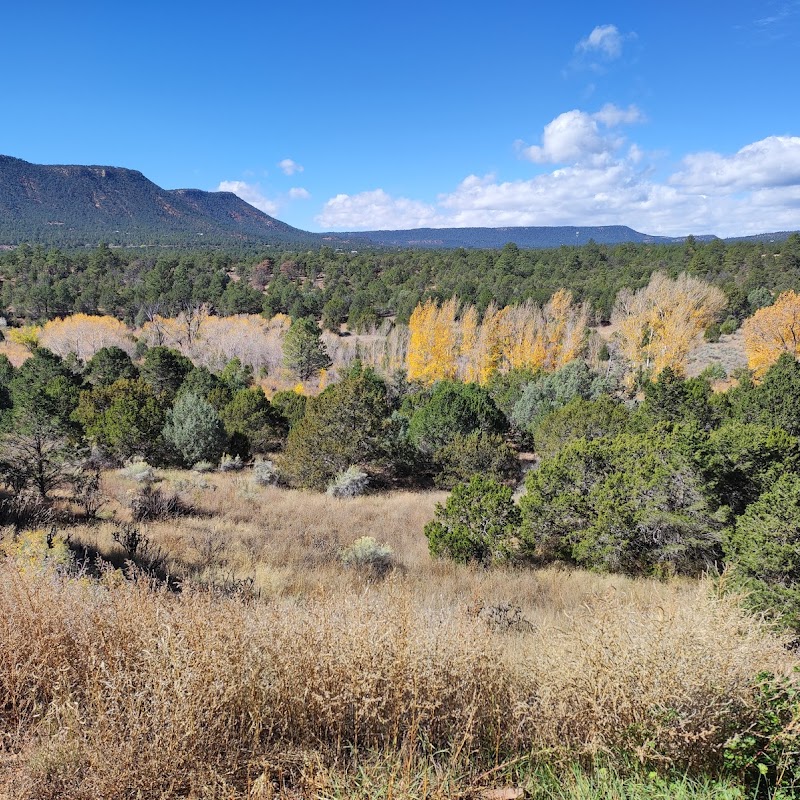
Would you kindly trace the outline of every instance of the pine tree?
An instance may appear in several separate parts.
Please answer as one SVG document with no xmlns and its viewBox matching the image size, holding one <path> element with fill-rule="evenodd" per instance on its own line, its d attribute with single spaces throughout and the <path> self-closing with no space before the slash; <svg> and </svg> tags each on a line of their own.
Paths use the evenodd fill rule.
<svg viewBox="0 0 800 800">
<path fill-rule="evenodd" d="M 317 374 L 321 369 L 325 369 L 333 364 L 321 338 L 321 333 L 315 321 L 309 317 L 304 317 L 294 321 L 286 334 L 283 345 L 284 365 L 294 373 L 302 380 L 308 380 Z"/>
</svg>

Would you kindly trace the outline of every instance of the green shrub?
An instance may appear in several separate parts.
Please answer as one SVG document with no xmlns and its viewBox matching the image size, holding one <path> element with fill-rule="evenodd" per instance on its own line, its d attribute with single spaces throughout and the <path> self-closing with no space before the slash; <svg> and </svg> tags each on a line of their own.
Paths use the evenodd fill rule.
<svg viewBox="0 0 800 800">
<path fill-rule="evenodd" d="M 773 799 L 795 797 L 796 790 L 800 789 L 800 762 L 797 757 L 800 750 L 800 731 L 797 726 L 800 721 L 800 694 L 796 678 L 784 675 L 778 676 L 768 672 L 762 672 L 756 676 L 753 686 L 753 718 L 744 730 L 735 734 L 724 744 L 723 751 L 724 762 L 728 770 L 737 775 L 744 784 L 758 788 L 757 796 L 773 797 Z"/>
<path fill-rule="evenodd" d="M 575 398 L 566 405 L 551 412 L 541 419 L 534 432 L 534 440 L 537 453 L 543 458 L 551 458 L 557 455 L 565 446 L 579 439 L 593 440 L 604 436 L 615 435 L 624 431 L 629 421 L 630 413 L 626 406 L 606 394 L 595 400 L 587 400 L 579 397 Z"/>
<path fill-rule="evenodd" d="M 155 461 L 163 448 L 162 431 L 165 419 L 165 409 L 149 384 L 141 379 L 120 378 L 110 385 L 97 384 L 91 390 L 80 392 L 80 400 L 74 416 L 84 427 L 88 440 L 121 462 L 139 455 Z"/>
<path fill-rule="evenodd" d="M 668 435 L 660 430 L 646 434 L 625 434 L 588 441 L 579 438 L 526 476 L 527 494 L 519 501 L 523 517 L 522 536 L 526 553 L 540 564 L 558 560 L 600 570 L 622 572 L 633 575 L 682 573 L 695 574 L 706 569 L 719 558 L 719 527 L 710 513 L 702 492 L 703 483 L 690 461 L 682 454 L 678 434 Z"/>
<path fill-rule="evenodd" d="M 282 471 L 293 484 L 323 491 L 333 479 L 351 465 L 358 464 L 372 476 L 393 473 L 396 462 L 394 424 L 391 418 L 391 405 L 385 383 L 372 369 L 356 366 L 337 383 L 329 387 L 317 397 L 308 401 L 303 419 L 291 429 L 280 465 Z"/>
<path fill-rule="evenodd" d="M 410 440 L 420 452 L 429 457 L 453 441 L 458 434 L 465 436 L 478 431 L 488 434 L 503 434 L 508 428 L 506 419 L 494 403 L 486 389 L 476 384 L 465 384 L 448 381 L 441 381 L 435 385 L 429 396 L 407 401 L 406 410 L 416 401 L 416 407 L 410 412 L 408 431 Z"/>
<path fill-rule="evenodd" d="M 594 399 L 611 390 L 611 383 L 606 379 L 592 373 L 583 361 L 575 360 L 553 373 L 542 373 L 526 385 L 513 409 L 512 420 L 518 430 L 533 433 L 541 420 L 549 413 L 565 405 L 575 398 Z"/>
<path fill-rule="evenodd" d="M 755 502 L 750 504 L 725 536 L 724 545 L 726 559 L 733 567 L 733 585 L 746 591 L 745 602 L 754 609 L 800 632 L 800 475 L 785 474 Z"/>
<path fill-rule="evenodd" d="M 283 390 L 275 393 L 271 401 L 271 405 L 278 418 L 282 423 L 282 428 L 287 432 L 298 422 L 303 418 L 305 411 L 308 398 L 306 396 L 292 390 Z"/>
<path fill-rule="evenodd" d="M 434 483 L 441 488 L 451 488 L 457 484 L 469 480 L 474 474 L 482 474 L 502 482 L 513 481 L 519 477 L 520 465 L 516 451 L 505 442 L 502 436 L 481 431 L 474 431 L 466 435 L 457 433 L 449 443 L 437 450 L 433 457 L 437 470 Z"/>
<path fill-rule="evenodd" d="M 437 503 L 434 519 L 425 526 L 424 532 L 427 537 L 431 554 L 440 557 L 446 557 L 461 563 L 477 562 L 486 566 L 509 559 L 515 551 L 516 539 L 521 518 L 519 510 L 513 502 L 511 489 L 490 478 L 474 475 L 468 483 L 457 485 L 443 506 Z"/>
</svg>

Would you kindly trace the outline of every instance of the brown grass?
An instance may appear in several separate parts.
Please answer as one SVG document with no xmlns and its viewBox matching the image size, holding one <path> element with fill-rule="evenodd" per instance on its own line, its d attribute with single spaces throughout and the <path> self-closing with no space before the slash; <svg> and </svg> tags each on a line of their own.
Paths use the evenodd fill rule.
<svg viewBox="0 0 800 800">
<path fill-rule="evenodd" d="M 725 741 L 755 718 L 753 680 L 762 669 L 788 674 L 792 660 L 780 641 L 705 582 L 658 583 L 561 571 L 476 570 L 430 560 L 421 529 L 439 495 L 395 494 L 346 500 L 275 489 L 252 489 L 243 476 L 213 476 L 205 489 L 183 485 L 198 509 L 210 514 L 150 525 L 148 531 L 189 579 L 180 594 L 108 571 L 99 581 L 24 569 L 11 558 L 0 565 L 0 751 L 13 756 L 0 764 L 13 798 L 238 798 L 371 796 L 356 790 L 367 772 L 390 796 L 470 797 L 506 764 L 531 759 L 537 763 L 640 763 L 698 773 L 719 771 Z M 380 583 L 341 566 L 337 550 L 365 534 L 391 545 L 404 568 Z M 529 624 L 517 631 L 491 627 L 476 610 L 504 603 L 516 606 Z M 206 591 L 226 570 L 255 579 L 259 598 Z M 110 548 L 111 522 L 75 529 L 74 536 Z M 107 477 L 107 490 L 124 492 L 127 484 L 118 474 Z M 201 479 L 177 473 L 166 476 L 169 483 Z"/>
</svg>

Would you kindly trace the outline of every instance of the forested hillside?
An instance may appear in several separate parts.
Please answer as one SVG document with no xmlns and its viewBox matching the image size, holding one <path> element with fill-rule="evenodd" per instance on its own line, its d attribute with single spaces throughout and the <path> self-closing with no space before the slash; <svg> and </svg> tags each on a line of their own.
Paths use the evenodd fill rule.
<svg viewBox="0 0 800 800">
<path fill-rule="evenodd" d="M 144 246 L 165 245 L 190 247 L 217 245 L 235 246 L 243 242 L 319 246 L 321 237 L 294 228 L 259 211 L 230 192 L 206 192 L 193 189 L 163 190 L 137 171 L 109 166 L 38 165 L 0 154 L 0 244 L 11 245 L 29 241 L 64 246 L 95 245 L 103 241 L 119 246 Z"/>
</svg>

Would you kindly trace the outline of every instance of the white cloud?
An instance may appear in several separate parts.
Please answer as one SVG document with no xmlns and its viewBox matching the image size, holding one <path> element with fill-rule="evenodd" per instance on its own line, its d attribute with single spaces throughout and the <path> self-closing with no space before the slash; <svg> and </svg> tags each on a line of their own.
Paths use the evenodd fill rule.
<svg viewBox="0 0 800 800">
<path fill-rule="evenodd" d="M 588 36 L 578 42 L 574 50 L 579 53 L 597 53 L 610 60 L 618 58 L 622 55 L 623 37 L 616 26 L 612 24 L 595 26 Z"/>
<path fill-rule="evenodd" d="M 521 150 L 522 156 L 536 163 L 562 163 L 579 159 L 587 155 L 602 153 L 609 148 L 600 133 L 597 122 L 587 113 L 579 110 L 572 110 L 561 114 L 545 126 L 542 136 L 542 144 L 525 147 Z"/>
<path fill-rule="evenodd" d="M 644 122 L 645 118 L 643 114 L 639 108 L 632 104 L 625 108 L 621 108 L 611 103 L 606 103 L 600 110 L 592 115 L 593 119 L 608 127 L 616 127 L 620 125 L 626 125 Z"/>
<path fill-rule="evenodd" d="M 217 191 L 225 191 L 234 193 L 243 200 L 251 205 L 267 214 L 274 216 L 278 211 L 279 207 L 278 203 L 264 196 L 262 192 L 261 187 L 256 184 L 249 184 L 243 181 L 221 181 L 217 188 Z"/>
<path fill-rule="evenodd" d="M 311 196 L 310 192 L 304 188 L 300 187 L 294 187 L 289 190 L 288 195 L 290 199 L 300 199 L 302 200 L 309 199 Z"/>
<path fill-rule="evenodd" d="M 325 230 L 355 230 L 402 229 L 435 226 L 440 221 L 433 207 L 425 203 L 401 197 L 393 198 L 382 189 L 378 189 L 353 195 L 343 194 L 337 195 L 326 202 L 321 213 L 315 220 Z"/>
<path fill-rule="evenodd" d="M 643 115 L 637 107 L 631 104 L 626 110 L 611 104 L 607 104 L 599 111 L 592 114 L 576 109 L 561 114 L 544 127 L 541 145 L 526 146 L 521 142 L 517 143 L 522 157 L 537 163 L 564 163 L 577 162 L 590 158 L 595 161 L 602 161 L 623 144 L 624 138 L 604 132 L 600 128 L 610 129 L 625 124 L 630 124 L 643 121 Z"/>
<path fill-rule="evenodd" d="M 277 165 L 285 175 L 290 176 L 304 171 L 304 167 L 293 160 L 289 158 L 287 158 L 280 161 Z"/>
<path fill-rule="evenodd" d="M 671 177 L 670 183 L 680 186 L 689 191 L 705 191 L 710 193 L 743 191 L 782 186 L 795 186 L 800 184 L 800 137 L 782 136 L 771 136 L 742 148 L 730 157 L 711 152 L 695 153 L 683 158 L 683 169 Z"/>
<path fill-rule="evenodd" d="M 695 153 L 684 158 L 680 170 L 662 182 L 654 179 L 648 154 L 636 144 L 604 153 L 604 159 L 584 157 L 595 141 L 591 128 L 580 147 L 563 145 L 563 153 L 572 152 L 574 162 L 527 179 L 500 181 L 493 175 L 466 177 L 453 191 L 439 195 L 433 204 L 406 198 L 395 198 L 380 189 L 355 195 L 339 195 L 327 202 L 318 220 L 326 230 L 366 230 L 435 227 L 580 225 L 626 225 L 645 233 L 676 236 L 707 233 L 730 236 L 800 228 L 800 137 L 772 137 L 750 144 L 731 156 L 714 153 Z"/>
</svg>

